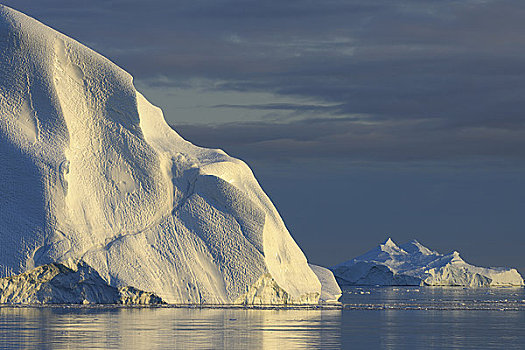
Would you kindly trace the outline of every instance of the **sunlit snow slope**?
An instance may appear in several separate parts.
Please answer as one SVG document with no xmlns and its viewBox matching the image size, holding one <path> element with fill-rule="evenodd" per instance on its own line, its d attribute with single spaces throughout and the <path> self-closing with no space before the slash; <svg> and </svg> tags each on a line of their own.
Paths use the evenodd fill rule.
<svg viewBox="0 0 525 350">
<path fill-rule="evenodd" d="M 444 255 L 425 247 L 415 240 L 399 246 L 389 239 L 367 253 L 331 268 L 340 283 L 350 285 L 416 285 L 449 286 L 484 287 L 493 286 L 524 286 L 523 279 L 516 269 L 508 268 L 486 268 L 470 265 L 462 259 L 457 251 Z"/>
<path fill-rule="evenodd" d="M 127 286 L 154 293 L 169 303 L 316 303 L 320 297 L 321 283 L 309 266 L 303 253 L 291 237 L 278 213 L 245 163 L 229 156 L 220 150 L 200 148 L 183 139 L 166 124 L 160 109 L 152 105 L 134 89 L 131 76 L 108 60 L 77 42 L 16 11 L 0 5 L 0 277 L 21 273 L 36 266 L 57 262 L 73 268 L 81 261 L 95 270 L 109 285 L 116 287 Z"/>
</svg>

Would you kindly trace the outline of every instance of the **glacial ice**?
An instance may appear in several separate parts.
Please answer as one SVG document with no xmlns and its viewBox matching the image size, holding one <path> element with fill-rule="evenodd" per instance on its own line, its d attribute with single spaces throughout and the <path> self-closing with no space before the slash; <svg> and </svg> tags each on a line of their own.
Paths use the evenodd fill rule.
<svg viewBox="0 0 525 350">
<path fill-rule="evenodd" d="M 328 269 L 324 267 L 316 265 L 309 264 L 310 267 L 316 275 L 321 283 L 322 286 L 321 289 L 320 301 L 326 303 L 333 303 L 338 301 L 342 295 L 342 292 L 332 272 Z"/>
<path fill-rule="evenodd" d="M 53 263 L 37 267 L 21 274 L 0 279 L 0 303 L 17 304 L 112 304 L 141 305 L 162 304 L 163 300 L 151 292 L 144 292 L 131 287 L 114 288 L 106 284 L 95 270 L 82 263 L 78 264 L 75 271 L 60 264 Z"/>
<path fill-rule="evenodd" d="M 317 303 L 322 293 L 321 282 L 307 262 L 306 258 L 287 230 L 280 216 L 246 164 L 220 150 L 198 147 L 185 140 L 166 124 L 161 109 L 152 105 L 134 88 L 132 77 L 107 59 L 68 37 L 15 10 L 0 6 L 0 278 L 26 272 L 42 265 L 61 264 L 75 272 L 82 266 L 88 266 L 113 288 L 131 288 L 152 293 L 169 303 Z"/>
<path fill-rule="evenodd" d="M 353 259 L 330 268 L 341 285 L 410 285 L 483 287 L 510 286 L 524 286 L 523 279 L 516 269 L 508 268 L 486 268 L 473 266 L 464 261 L 456 251 L 446 255 L 428 249 L 415 240 L 402 245 L 398 246 L 389 237 L 387 241 L 366 253 Z"/>
</svg>

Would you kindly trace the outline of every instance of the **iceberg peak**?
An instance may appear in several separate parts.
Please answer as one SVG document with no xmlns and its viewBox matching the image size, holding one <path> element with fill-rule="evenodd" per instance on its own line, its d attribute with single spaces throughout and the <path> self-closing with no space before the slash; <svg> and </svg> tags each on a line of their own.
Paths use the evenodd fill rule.
<svg viewBox="0 0 525 350">
<path fill-rule="evenodd" d="M 418 241 L 414 239 L 409 242 L 404 244 L 400 246 L 400 248 L 407 252 L 411 254 L 434 255 L 439 254 L 436 252 L 431 250 L 423 245 Z"/>
<path fill-rule="evenodd" d="M 465 262 L 461 257 L 459 252 L 458 251 L 454 251 L 448 256 L 451 256 L 451 263 L 463 263 Z"/>
<path fill-rule="evenodd" d="M 378 250 L 385 253 L 389 255 L 393 255 L 406 254 L 406 252 L 402 249 L 390 238 L 388 238 L 383 244 L 378 245 Z"/>
<path fill-rule="evenodd" d="M 384 246 L 393 247 L 397 248 L 397 246 L 390 236 L 383 244 Z"/>
</svg>

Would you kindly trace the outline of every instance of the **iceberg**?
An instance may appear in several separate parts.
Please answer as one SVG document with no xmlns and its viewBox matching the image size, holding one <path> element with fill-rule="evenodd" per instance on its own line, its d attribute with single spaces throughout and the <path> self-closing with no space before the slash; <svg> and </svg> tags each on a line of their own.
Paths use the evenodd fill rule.
<svg viewBox="0 0 525 350">
<path fill-rule="evenodd" d="M 462 259 L 457 251 L 444 255 L 429 249 L 415 240 L 399 246 L 390 238 L 383 243 L 366 253 L 353 259 L 334 266 L 331 269 L 340 285 L 372 285 L 391 286 L 395 285 L 412 286 L 454 286 L 477 287 L 524 286 L 523 279 L 516 269 L 496 267 L 490 268 L 477 267 L 469 264 Z"/>
<path fill-rule="evenodd" d="M 282 219 L 246 164 L 218 149 L 208 149 L 195 146 L 181 137 L 165 122 L 162 111 L 148 102 L 134 87 L 132 76 L 107 59 L 72 39 L 15 10 L 0 5 L 0 275 L 4 278 L 20 275 L 18 283 L 3 281 L 3 294 L 8 290 L 27 291 L 23 273 L 40 273 L 38 267 L 53 266 L 70 278 L 71 273 L 88 267 L 90 276 L 122 294 L 122 288 L 150 293 L 168 303 L 215 304 L 247 303 L 251 304 L 318 303 L 323 292 L 322 281 L 330 281 L 325 270 L 321 280 L 307 263 L 307 259 L 286 228 Z M 50 295 L 16 300 L 55 300 Z"/>
</svg>

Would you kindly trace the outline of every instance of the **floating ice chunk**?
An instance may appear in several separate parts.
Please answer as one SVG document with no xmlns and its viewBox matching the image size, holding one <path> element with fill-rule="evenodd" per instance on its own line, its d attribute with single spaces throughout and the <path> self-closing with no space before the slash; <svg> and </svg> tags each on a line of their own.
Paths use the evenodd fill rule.
<svg viewBox="0 0 525 350">
<path fill-rule="evenodd" d="M 328 269 L 317 265 L 309 264 L 309 265 L 312 270 L 316 275 L 321 283 L 322 286 L 321 291 L 320 301 L 327 302 L 337 302 L 341 296 L 342 292 L 332 272 Z"/>
</svg>

